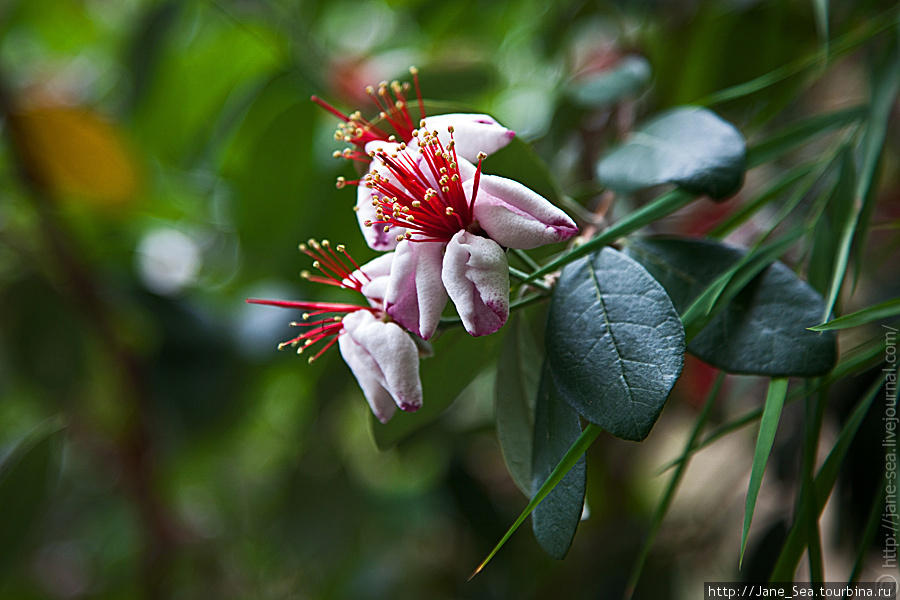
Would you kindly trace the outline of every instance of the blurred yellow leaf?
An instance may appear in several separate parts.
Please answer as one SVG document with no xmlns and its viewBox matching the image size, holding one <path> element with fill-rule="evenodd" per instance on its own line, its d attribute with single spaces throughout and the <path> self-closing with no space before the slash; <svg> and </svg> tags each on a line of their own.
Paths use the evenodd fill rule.
<svg viewBox="0 0 900 600">
<path fill-rule="evenodd" d="M 140 173 L 132 156 L 114 125 L 100 118 L 96 113 L 82 107 L 43 107 L 27 110 L 22 110 L 10 115 L 10 128 L 21 156 L 32 178 L 56 197 L 76 199 L 96 207 L 120 207 L 134 199 L 140 187 Z"/>
</svg>

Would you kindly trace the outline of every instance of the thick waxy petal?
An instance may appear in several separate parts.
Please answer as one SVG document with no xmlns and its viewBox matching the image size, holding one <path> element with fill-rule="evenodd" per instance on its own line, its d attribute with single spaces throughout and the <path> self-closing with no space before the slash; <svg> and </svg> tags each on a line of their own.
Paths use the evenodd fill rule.
<svg viewBox="0 0 900 600">
<path fill-rule="evenodd" d="M 509 144 L 515 136 L 515 132 L 504 127 L 489 115 L 481 114 L 458 113 L 426 117 L 425 122 L 425 128 L 431 131 L 437 131 L 442 144 L 446 147 L 450 139 L 449 126 L 454 128 L 453 139 L 455 140 L 457 156 L 470 161 L 475 161 L 480 151 L 489 155 Z"/>
<path fill-rule="evenodd" d="M 372 306 L 378 308 L 383 308 L 383 302 L 387 291 L 394 254 L 390 252 L 379 256 L 360 267 L 359 271 L 353 272 L 355 277 L 364 282 L 362 286 L 361 291 L 367 298 Z"/>
<path fill-rule="evenodd" d="M 422 406 L 422 390 L 419 375 L 419 359 L 416 345 L 407 333 L 395 323 L 386 323 L 376 318 L 366 309 L 347 314 L 343 320 L 344 329 L 338 341 L 341 354 L 356 378 L 376 416 L 382 422 L 387 422 L 393 415 L 397 406 L 406 411 L 415 411 Z"/>
<path fill-rule="evenodd" d="M 430 338 L 436 329 L 448 297 L 441 279 L 441 269 L 443 249 L 445 244 L 437 242 L 422 242 L 414 243 L 404 240 L 398 244 L 394 257 L 385 303 L 385 311 L 402 325 L 424 339 Z"/>
<path fill-rule="evenodd" d="M 502 248 L 492 240 L 460 230 L 447 245 L 441 276 L 445 287 L 457 310 L 467 331 L 474 336 L 485 335 L 496 332 L 507 320 L 509 313 L 509 278 L 507 258 Z"/>
<path fill-rule="evenodd" d="M 529 188 L 513 180 L 491 175 L 481 175 L 474 207 L 474 217 L 487 234 L 501 246 L 513 248 L 528 249 L 566 240 L 577 234 L 578 230 L 571 218 L 550 202 Z M 474 179 L 463 182 L 463 187 L 467 194 L 471 194 L 474 183 Z"/>
</svg>

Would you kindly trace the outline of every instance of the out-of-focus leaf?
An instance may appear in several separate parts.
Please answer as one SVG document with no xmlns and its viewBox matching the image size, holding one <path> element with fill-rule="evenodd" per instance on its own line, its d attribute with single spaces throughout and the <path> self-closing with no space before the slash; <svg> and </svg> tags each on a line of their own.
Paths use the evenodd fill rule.
<svg viewBox="0 0 900 600">
<path fill-rule="evenodd" d="M 415 413 L 397 412 L 387 424 L 382 424 L 370 413 L 370 429 L 377 447 L 381 449 L 389 448 L 436 420 L 474 378 L 484 369 L 491 365 L 496 355 L 497 336 L 473 337 L 459 327 L 442 332 L 439 338 L 433 340 L 434 356 L 422 360 L 420 364 L 420 374 L 423 386 L 423 407 Z"/>
<path fill-rule="evenodd" d="M 135 109 L 135 125 L 142 142 L 150 152 L 167 161 L 177 162 L 196 159 L 207 146 L 208 139 L 221 119 L 228 99 L 240 90 L 253 90 L 266 73 L 281 68 L 286 44 L 274 30 L 235 21 L 221 7 L 206 3 L 185 5 L 178 16 L 178 20 L 169 30 L 164 53 L 158 60 L 156 75 Z"/>
<path fill-rule="evenodd" d="M 782 263 L 775 262 L 744 287 L 727 308 L 718 314 L 688 343 L 688 351 L 714 366 L 732 373 L 763 375 L 773 377 L 799 376 L 807 377 L 825 374 L 834 366 L 836 359 L 835 335 L 810 332 L 806 328 L 819 323 L 824 303 L 820 295 Z M 683 313 L 714 280 L 743 258 L 746 251 L 711 241 L 670 238 L 638 240 L 628 246 L 627 253 L 642 264 L 665 288 L 679 313 Z"/>
<path fill-rule="evenodd" d="M 169 423 L 179 426 L 192 433 L 211 429 L 235 417 L 242 373 L 237 367 L 237 357 L 226 331 L 194 307 L 182 301 L 147 294 L 143 299 L 146 309 L 153 314 L 161 330 L 150 382 L 154 391 L 153 398 L 159 401 L 161 410 L 169 419 Z"/>
<path fill-rule="evenodd" d="M 510 475 L 523 494 L 530 496 L 532 480 L 532 461 L 535 419 L 535 406 L 541 375 L 543 356 L 528 328 L 524 318 L 516 313 L 505 326 L 507 332 L 501 347 L 498 361 L 495 390 L 495 416 L 497 433 L 500 447 Z"/>
<path fill-rule="evenodd" d="M 30 278 L 8 283 L 0 291 L 0 331 L 4 344 L 16 350 L 4 354 L 8 364 L 16 375 L 41 388 L 49 397 L 63 405 L 72 400 L 71 393 L 85 374 L 86 333 L 79 315 L 43 279 Z M 65 349 L 59 352 L 47 352 L 51 348 Z"/>
<path fill-rule="evenodd" d="M 314 116 L 319 109 L 305 97 L 305 92 L 288 76 L 279 76 L 268 83 L 261 91 L 242 120 L 223 157 L 223 174 L 234 182 L 237 194 L 235 211 L 242 238 L 242 248 L 248 262 L 260 273 L 272 267 L 271 240 L 290 240 L 292 244 L 323 233 L 314 229 L 316 216 L 323 213 L 342 214 L 348 226 L 356 224 L 350 209 L 356 201 L 350 190 L 343 190 L 347 198 L 345 211 L 337 212 L 337 208 L 322 200 L 326 195 L 335 193 L 333 181 L 320 183 L 314 176 L 312 152 Z M 289 252 L 283 253 L 284 260 L 296 260 Z"/>
<path fill-rule="evenodd" d="M 609 187 L 626 192 L 671 182 L 691 192 L 707 195 L 714 199 L 723 199 L 735 193 L 743 183 L 746 148 L 744 138 L 735 127 L 708 109 L 686 106 L 668 110 L 639 126 L 624 143 L 601 159 L 597 166 L 597 177 Z"/>
<path fill-rule="evenodd" d="M 672 303 L 662 286 L 637 262 L 612 248 L 604 249 L 567 266 L 563 271 L 551 301 L 546 332 L 546 350 L 556 386 L 561 396 L 587 419 L 623 439 L 643 440 L 653 427 L 682 368 L 684 349 L 684 329 Z"/>
<path fill-rule="evenodd" d="M 580 419 L 577 412 L 557 394 L 549 370 L 544 367 L 537 401 L 534 428 L 532 489 L 535 496 L 544 483 L 569 450 L 577 441 L 582 432 Z M 558 560 L 564 559 L 571 545 L 583 511 L 586 486 L 586 462 L 583 455 L 571 469 L 535 509 L 532 516 L 533 529 L 538 542 L 549 555 Z"/>
<path fill-rule="evenodd" d="M 4 543 L 0 544 L 0 580 L 21 558 L 33 526 L 45 508 L 52 488 L 59 460 L 61 431 L 63 426 L 59 418 L 51 418 L 38 425 L 11 447 L 0 461 L 0 536 Z"/>
<path fill-rule="evenodd" d="M 30 109 L 11 114 L 9 122 L 14 141 L 31 174 L 41 186 L 57 197 L 78 199 L 97 207 L 119 206 L 133 199 L 140 189 L 141 174 L 133 155 L 124 142 L 121 134 L 114 124 L 102 119 L 90 109 L 58 106 Z"/>
<path fill-rule="evenodd" d="M 624 98 L 635 96 L 647 86 L 651 79 L 651 67 L 646 58 L 638 55 L 628 55 L 621 59 L 610 69 L 600 72 L 587 75 L 570 83 L 568 87 L 568 92 L 574 103 L 580 106 L 589 108 L 612 104 Z"/>
<path fill-rule="evenodd" d="M 562 205 L 562 192 L 556 179 L 545 162 L 537 156 L 530 144 L 517 136 L 504 148 L 496 152 L 483 161 L 483 169 L 484 173 L 502 176 L 519 182 L 537 192 L 558 206 Z"/>
<path fill-rule="evenodd" d="M 446 100 L 455 100 L 475 97 L 494 86 L 498 79 L 497 67 L 492 62 L 471 62 L 455 66 L 449 66 L 436 63 L 420 70 L 419 75 L 420 88 L 424 94 L 431 98 L 440 98 Z"/>
</svg>

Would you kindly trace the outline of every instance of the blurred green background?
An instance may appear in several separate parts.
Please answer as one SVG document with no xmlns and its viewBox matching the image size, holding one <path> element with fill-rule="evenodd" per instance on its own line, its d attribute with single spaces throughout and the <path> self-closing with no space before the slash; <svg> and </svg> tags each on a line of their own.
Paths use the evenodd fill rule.
<svg viewBox="0 0 900 600">
<path fill-rule="evenodd" d="M 619 598 L 661 485 L 655 470 L 676 452 L 711 376 L 694 361 L 647 444 L 602 440 L 589 453 L 589 519 L 583 521 L 568 560 L 558 563 L 545 557 L 528 531 L 520 531 L 480 576 L 465 580 L 527 503 L 507 475 L 491 421 L 497 340 L 475 362 L 467 352 L 439 354 L 428 367 L 453 381 L 444 388 L 426 383 L 426 398 L 462 394 L 441 418 L 391 450 L 379 451 L 371 441 L 366 403 L 336 351 L 314 365 L 275 346 L 290 336 L 290 311 L 243 304 L 246 297 L 305 299 L 337 297 L 296 277 L 309 263 L 295 245 L 312 237 L 345 244 L 360 264 L 375 255 L 365 247 L 353 214 L 354 191 L 334 189 L 336 176 L 353 174 L 352 166 L 333 158 L 335 119 L 308 100 L 315 93 L 343 109 L 371 111 L 362 89 L 420 68 L 423 96 L 489 113 L 530 142 L 573 197 L 593 180 L 592 165 L 613 136 L 640 116 L 756 77 L 821 48 L 813 1 L 657 0 L 606 2 L 366 0 L 304 1 L 0 0 L 0 361 L 0 445 L 10 451 L 0 486 L 0 598 L 240 598 L 271 599 Z M 719 444 L 688 481 L 645 571 L 638 598 L 697 598 L 703 581 L 753 577 L 735 570 L 745 485 L 753 434 Z M 864 64 L 851 54 L 811 91 L 795 78 L 721 110 L 752 139 L 760 123 L 779 112 L 781 120 L 865 99 Z M 585 84 L 629 54 L 646 58 L 653 82 L 613 106 L 585 91 Z M 892 3 L 864 1 L 832 5 L 832 35 L 849 30 Z M 706 203 L 670 223 L 670 229 L 695 234 L 724 209 Z M 735 379 L 728 411 L 760 399 L 741 400 L 759 382 Z M 750 551 L 765 556 L 765 506 Z"/>
</svg>

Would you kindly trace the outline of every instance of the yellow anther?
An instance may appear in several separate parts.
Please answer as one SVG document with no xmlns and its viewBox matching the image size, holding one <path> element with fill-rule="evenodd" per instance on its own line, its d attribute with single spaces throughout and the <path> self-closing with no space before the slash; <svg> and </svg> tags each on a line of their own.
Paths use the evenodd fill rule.
<svg viewBox="0 0 900 600">
<path fill-rule="evenodd" d="M 346 179 L 343 177 L 338 177 L 336 181 L 336 188 L 338 189 L 342 189 L 345 187 L 346 183 Z"/>
<path fill-rule="evenodd" d="M 335 249 L 337 252 L 344 253 L 345 251 L 345 245 L 341 244 L 340 244 L 336 246 Z"/>
<path fill-rule="evenodd" d="M 300 277 L 303 279 L 309 279 L 309 278 L 311 275 L 310 271 L 304 270 L 300 272 Z"/>
<path fill-rule="evenodd" d="M 449 216 L 454 214 L 454 211 L 452 207 L 447 207 L 445 211 L 445 214 Z"/>
<path fill-rule="evenodd" d="M 486 158 L 487 157 L 486 153 L 482 152 L 479 152 L 477 156 L 478 161 L 479 160 L 482 160 Z"/>
</svg>

